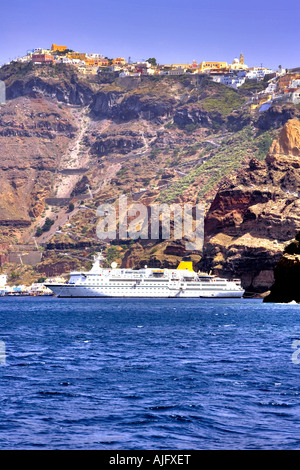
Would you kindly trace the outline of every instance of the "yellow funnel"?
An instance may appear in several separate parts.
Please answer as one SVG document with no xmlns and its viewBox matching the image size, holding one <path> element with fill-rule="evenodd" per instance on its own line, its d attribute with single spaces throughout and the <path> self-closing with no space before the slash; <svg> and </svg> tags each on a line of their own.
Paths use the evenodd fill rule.
<svg viewBox="0 0 300 470">
<path fill-rule="evenodd" d="M 178 266 L 177 269 L 182 270 L 194 271 L 193 270 L 193 265 L 192 261 L 181 261 Z"/>
</svg>

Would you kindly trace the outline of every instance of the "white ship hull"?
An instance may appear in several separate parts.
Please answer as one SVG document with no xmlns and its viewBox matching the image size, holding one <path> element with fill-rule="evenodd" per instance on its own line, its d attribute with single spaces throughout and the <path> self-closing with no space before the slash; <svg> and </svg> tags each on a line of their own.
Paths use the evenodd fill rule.
<svg viewBox="0 0 300 470">
<path fill-rule="evenodd" d="M 123 289 L 119 287 L 108 287 L 80 286 L 76 285 L 76 286 L 61 284 L 55 285 L 47 285 L 54 293 L 58 298 L 142 298 L 240 298 L 244 295 L 244 290 L 213 290 L 211 291 L 199 288 L 181 290 L 177 288 L 170 288 L 166 287 L 156 288 L 155 292 L 151 292 L 152 288 L 148 288 L 140 286 L 134 286 Z"/>
</svg>

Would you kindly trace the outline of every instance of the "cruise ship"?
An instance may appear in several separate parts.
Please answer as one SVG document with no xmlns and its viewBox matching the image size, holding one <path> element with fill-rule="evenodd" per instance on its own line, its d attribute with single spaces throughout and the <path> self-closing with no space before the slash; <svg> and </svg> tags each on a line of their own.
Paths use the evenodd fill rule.
<svg viewBox="0 0 300 470">
<path fill-rule="evenodd" d="M 81 298 L 85 297 L 114 298 L 233 298 L 241 298 L 244 292 L 239 279 L 229 280 L 212 275 L 194 271 L 191 260 L 182 260 L 176 269 L 161 269 L 145 267 L 139 270 L 123 268 L 118 268 L 116 263 L 112 263 L 110 268 L 105 268 L 101 266 L 103 260 L 102 253 L 95 257 L 92 269 L 87 272 L 71 272 L 69 281 L 65 283 L 48 283 L 44 285 L 53 291 L 56 296 L 62 298 Z"/>
</svg>

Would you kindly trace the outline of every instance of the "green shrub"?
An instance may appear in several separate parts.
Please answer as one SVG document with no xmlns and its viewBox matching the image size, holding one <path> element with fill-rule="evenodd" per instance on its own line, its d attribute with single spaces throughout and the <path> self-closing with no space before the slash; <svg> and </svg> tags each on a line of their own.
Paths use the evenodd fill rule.
<svg viewBox="0 0 300 470">
<path fill-rule="evenodd" d="M 36 237 L 40 237 L 43 233 L 43 231 L 41 227 L 37 227 L 35 235 Z"/>
<path fill-rule="evenodd" d="M 106 256 L 106 261 L 109 265 L 117 259 L 120 255 L 118 248 L 116 246 L 112 246 L 108 248 Z"/>
<path fill-rule="evenodd" d="M 46 218 L 44 225 L 41 227 L 37 227 L 35 236 L 38 237 L 42 235 L 45 232 L 49 231 L 51 227 L 54 223 L 54 221 L 48 218 Z"/>
</svg>

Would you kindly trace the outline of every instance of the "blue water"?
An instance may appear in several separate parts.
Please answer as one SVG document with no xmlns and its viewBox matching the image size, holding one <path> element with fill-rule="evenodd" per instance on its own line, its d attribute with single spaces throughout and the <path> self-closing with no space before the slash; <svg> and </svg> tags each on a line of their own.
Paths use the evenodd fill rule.
<svg viewBox="0 0 300 470">
<path fill-rule="evenodd" d="M 5 343 L 6 356 L 0 365 L 0 449 L 170 449 L 174 450 L 199 449 L 300 449 L 300 366 L 292 359 L 292 341 L 300 339 L 300 305 L 263 304 L 260 300 L 203 300 L 165 299 L 159 300 L 115 299 L 0 298 L 0 340 Z"/>
</svg>

